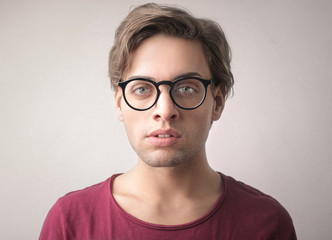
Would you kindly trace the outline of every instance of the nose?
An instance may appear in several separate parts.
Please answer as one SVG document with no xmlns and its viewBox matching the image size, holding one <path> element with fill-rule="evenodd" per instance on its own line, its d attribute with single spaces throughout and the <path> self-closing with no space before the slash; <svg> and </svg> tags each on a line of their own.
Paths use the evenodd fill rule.
<svg viewBox="0 0 332 240">
<path fill-rule="evenodd" d="M 177 120 L 179 117 L 179 113 L 178 109 L 174 103 L 173 102 L 169 94 L 168 90 L 169 86 L 160 86 L 159 88 L 160 90 L 160 94 L 158 99 L 154 107 L 153 118 L 158 121 L 161 120 L 168 121 L 173 120 Z"/>
</svg>

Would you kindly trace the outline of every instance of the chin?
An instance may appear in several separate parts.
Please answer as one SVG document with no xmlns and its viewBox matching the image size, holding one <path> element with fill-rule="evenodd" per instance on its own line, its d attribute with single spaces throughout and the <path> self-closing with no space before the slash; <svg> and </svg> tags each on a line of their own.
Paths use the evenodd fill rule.
<svg viewBox="0 0 332 240">
<path fill-rule="evenodd" d="M 183 165 L 187 162 L 189 158 L 182 153 L 180 154 L 174 154 L 171 156 L 166 156 L 164 155 L 160 156 L 156 156 L 157 154 L 153 156 L 153 154 L 140 156 L 140 159 L 146 164 L 151 167 L 158 168 L 163 168 L 161 167 L 168 168 L 178 167 L 182 165 Z"/>
<path fill-rule="evenodd" d="M 176 160 L 172 159 L 173 160 L 160 159 L 156 160 L 150 159 L 142 159 L 144 163 L 151 167 L 158 168 L 168 168 L 177 167 L 183 164 L 183 161 Z"/>
</svg>

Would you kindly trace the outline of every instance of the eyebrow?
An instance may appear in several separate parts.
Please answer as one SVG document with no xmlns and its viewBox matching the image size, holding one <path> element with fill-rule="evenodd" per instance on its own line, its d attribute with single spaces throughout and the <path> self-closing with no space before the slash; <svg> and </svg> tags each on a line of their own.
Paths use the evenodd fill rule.
<svg viewBox="0 0 332 240">
<path fill-rule="evenodd" d="M 203 77 L 197 72 L 188 72 L 186 73 L 185 73 L 178 75 L 174 78 L 173 78 L 172 82 L 173 81 L 179 78 L 186 77 Z M 141 75 L 135 75 L 130 77 L 126 80 L 139 79 L 146 79 L 155 81 L 156 80 L 152 77 Z"/>
<path fill-rule="evenodd" d="M 194 76 L 198 77 L 202 77 L 199 73 L 195 72 L 186 72 L 188 73 L 181 74 L 175 77 L 175 79 L 177 79 L 183 77 L 194 77 Z"/>
</svg>

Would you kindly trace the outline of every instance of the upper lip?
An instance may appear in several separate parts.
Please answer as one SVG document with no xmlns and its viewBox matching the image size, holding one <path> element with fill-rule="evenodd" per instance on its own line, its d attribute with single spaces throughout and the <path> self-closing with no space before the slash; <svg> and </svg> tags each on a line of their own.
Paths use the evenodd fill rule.
<svg viewBox="0 0 332 240">
<path fill-rule="evenodd" d="M 170 137 L 180 138 L 181 136 L 181 134 L 177 131 L 173 129 L 158 129 L 153 131 L 148 134 L 149 137 L 157 137 L 159 135 L 170 135 Z"/>
</svg>

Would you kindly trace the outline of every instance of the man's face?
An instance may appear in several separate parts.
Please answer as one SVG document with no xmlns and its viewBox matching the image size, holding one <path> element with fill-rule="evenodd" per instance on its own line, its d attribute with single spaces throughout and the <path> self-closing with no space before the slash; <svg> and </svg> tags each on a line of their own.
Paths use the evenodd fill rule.
<svg viewBox="0 0 332 240">
<path fill-rule="evenodd" d="M 202 105 L 196 109 L 192 110 L 186 110 L 178 108 L 172 101 L 168 92 L 170 86 L 164 85 L 159 86 L 161 93 L 157 102 L 151 109 L 144 111 L 138 111 L 134 110 L 127 105 L 123 98 L 121 89 L 118 87 L 115 93 L 116 106 L 118 111 L 119 119 L 124 122 L 129 141 L 141 160 L 150 166 L 155 167 L 172 167 L 189 165 L 201 160 L 205 160 L 205 143 L 210 129 L 211 123 L 219 118 L 223 109 L 224 101 L 220 88 L 217 87 L 212 91 L 209 85 L 206 98 Z M 167 80 L 171 81 L 180 76 L 188 75 L 194 75 L 206 79 L 211 79 L 211 74 L 204 55 L 200 43 L 183 39 L 161 35 L 157 35 L 144 41 L 130 56 L 130 63 L 128 71 L 124 75 L 124 81 L 130 78 L 137 77 L 142 77 L 150 79 L 156 82 Z"/>
</svg>

